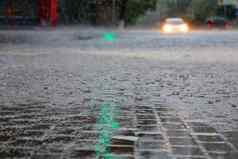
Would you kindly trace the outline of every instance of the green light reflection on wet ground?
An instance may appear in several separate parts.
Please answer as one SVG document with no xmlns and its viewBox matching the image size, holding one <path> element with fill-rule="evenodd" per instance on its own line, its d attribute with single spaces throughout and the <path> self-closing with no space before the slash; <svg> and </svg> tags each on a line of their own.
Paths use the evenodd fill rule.
<svg viewBox="0 0 238 159">
<path fill-rule="evenodd" d="M 100 110 L 96 125 L 96 128 L 99 134 L 98 137 L 98 141 L 96 145 L 95 144 L 96 158 L 99 159 L 115 159 L 115 157 L 110 156 L 109 148 L 111 140 L 113 134 L 119 127 L 118 123 L 114 120 L 114 118 L 117 114 L 116 110 L 115 105 L 107 103 L 103 103 L 100 107 Z"/>
<path fill-rule="evenodd" d="M 105 32 L 104 34 L 103 32 L 102 39 L 105 41 L 110 42 L 114 42 L 116 37 L 115 33 L 111 32 Z"/>
</svg>

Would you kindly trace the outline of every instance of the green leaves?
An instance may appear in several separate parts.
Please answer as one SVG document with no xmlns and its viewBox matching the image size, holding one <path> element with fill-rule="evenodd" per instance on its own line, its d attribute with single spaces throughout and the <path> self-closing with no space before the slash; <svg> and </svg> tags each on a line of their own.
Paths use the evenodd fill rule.
<svg viewBox="0 0 238 159">
<path fill-rule="evenodd" d="M 195 20 L 204 22 L 207 17 L 217 14 L 216 13 L 218 5 L 216 0 L 192 0 L 192 4 L 191 5 L 195 19 Z"/>
<path fill-rule="evenodd" d="M 157 0 L 129 0 L 126 5 L 127 5 L 126 8 L 125 12 L 126 17 L 125 17 L 126 22 L 131 23 L 136 23 L 138 19 L 142 15 L 144 15 L 147 10 L 154 10 L 156 7 Z"/>
</svg>

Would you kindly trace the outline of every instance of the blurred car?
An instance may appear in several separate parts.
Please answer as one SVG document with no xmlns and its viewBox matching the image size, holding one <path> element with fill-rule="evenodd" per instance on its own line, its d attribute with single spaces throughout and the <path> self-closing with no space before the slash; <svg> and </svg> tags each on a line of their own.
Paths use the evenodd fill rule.
<svg viewBox="0 0 238 159">
<path fill-rule="evenodd" d="M 167 18 L 162 25 L 162 28 L 161 29 L 163 33 L 185 33 L 189 32 L 190 28 L 189 30 L 189 25 L 181 18 Z"/>
<path fill-rule="evenodd" d="M 214 16 L 215 17 L 211 17 L 206 20 L 206 23 L 209 29 L 218 28 L 224 29 L 228 29 L 232 27 L 232 25 L 230 21 L 224 17 Z"/>
</svg>

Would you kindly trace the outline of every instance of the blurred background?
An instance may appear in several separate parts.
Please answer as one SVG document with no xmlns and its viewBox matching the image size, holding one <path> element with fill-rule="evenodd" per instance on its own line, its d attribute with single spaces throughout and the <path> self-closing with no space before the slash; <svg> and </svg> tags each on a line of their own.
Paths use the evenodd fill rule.
<svg viewBox="0 0 238 159">
<path fill-rule="evenodd" d="M 224 17 L 237 24 L 238 8 L 238 0 L 76 0 L 23 0 L 0 0 L 0 25 L 15 25 L 13 24 L 21 25 L 34 25 L 38 24 L 45 25 L 49 23 L 55 23 L 52 25 L 60 24 L 79 24 L 113 26 L 136 25 L 147 26 L 151 26 L 168 17 L 181 17 L 194 25 L 200 25 L 205 24 L 206 19 L 212 16 L 219 16 Z"/>
</svg>

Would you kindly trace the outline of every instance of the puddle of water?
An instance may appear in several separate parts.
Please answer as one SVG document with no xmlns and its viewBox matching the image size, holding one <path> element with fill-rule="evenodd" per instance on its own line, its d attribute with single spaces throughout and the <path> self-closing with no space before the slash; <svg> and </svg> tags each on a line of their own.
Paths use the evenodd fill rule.
<svg viewBox="0 0 238 159">
<path fill-rule="evenodd" d="M 169 152 L 157 151 L 158 152 L 152 151 L 141 151 L 139 152 L 138 153 L 139 159 L 174 159 L 167 153 Z"/>
<path fill-rule="evenodd" d="M 185 145 L 183 146 L 189 145 L 193 145 L 191 146 L 197 145 L 197 144 L 193 138 L 179 138 L 173 137 L 175 138 L 169 138 L 169 142 L 173 145 Z"/>
<path fill-rule="evenodd" d="M 78 36 L 78 40 L 85 40 L 83 41 L 92 40 L 98 38 L 97 36 Z"/>
<path fill-rule="evenodd" d="M 200 148 L 198 147 L 188 147 L 190 146 L 182 147 L 178 147 L 174 146 L 173 148 L 172 146 L 172 153 L 178 155 L 182 155 L 197 156 L 204 156 L 204 155 Z"/>
<path fill-rule="evenodd" d="M 200 141 L 205 142 L 224 142 L 224 140 L 221 136 L 217 135 L 211 136 L 203 135 L 199 135 L 197 136 Z"/>
</svg>

